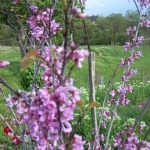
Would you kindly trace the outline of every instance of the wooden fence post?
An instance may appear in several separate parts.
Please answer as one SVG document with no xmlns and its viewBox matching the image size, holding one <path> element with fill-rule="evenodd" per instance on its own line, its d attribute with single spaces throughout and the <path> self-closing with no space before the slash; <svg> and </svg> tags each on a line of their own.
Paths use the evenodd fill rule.
<svg viewBox="0 0 150 150">
<path fill-rule="evenodd" d="M 89 85 L 90 95 L 89 100 L 90 102 L 94 102 L 96 101 L 95 98 L 95 53 L 91 52 L 90 52 L 88 60 L 89 70 Z M 96 135 L 95 139 L 99 134 L 98 133 L 97 118 L 96 111 L 96 107 L 92 108 L 91 108 L 92 124 L 92 128 L 96 129 L 95 130 Z"/>
</svg>

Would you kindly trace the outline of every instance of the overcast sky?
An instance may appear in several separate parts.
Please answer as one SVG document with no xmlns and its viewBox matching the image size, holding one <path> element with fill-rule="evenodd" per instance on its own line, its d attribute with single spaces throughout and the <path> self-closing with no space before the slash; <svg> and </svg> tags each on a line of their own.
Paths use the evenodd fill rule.
<svg viewBox="0 0 150 150">
<path fill-rule="evenodd" d="M 90 15 L 98 15 L 107 16 L 113 13 L 122 13 L 124 15 L 127 10 L 136 10 L 136 8 L 133 1 L 129 2 L 127 1 L 129 0 L 86 0 L 86 7 L 85 11 L 88 15 L 92 16 Z"/>
</svg>

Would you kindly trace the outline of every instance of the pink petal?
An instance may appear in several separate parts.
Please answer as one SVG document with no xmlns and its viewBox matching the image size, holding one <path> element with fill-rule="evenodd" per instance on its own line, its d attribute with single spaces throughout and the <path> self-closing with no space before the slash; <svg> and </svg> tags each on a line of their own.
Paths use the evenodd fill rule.
<svg viewBox="0 0 150 150">
<path fill-rule="evenodd" d="M 0 68 L 3 68 L 10 64 L 10 62 L 8 61 L 0 61 Z"/>
<path fill-rule="evenodd" d="M 85 18 L 86 18 L 87 14 L 83 13 L 79 13 L 81 14 L 77 14 L 77 17 L 82 19 Z"/>
</svg>

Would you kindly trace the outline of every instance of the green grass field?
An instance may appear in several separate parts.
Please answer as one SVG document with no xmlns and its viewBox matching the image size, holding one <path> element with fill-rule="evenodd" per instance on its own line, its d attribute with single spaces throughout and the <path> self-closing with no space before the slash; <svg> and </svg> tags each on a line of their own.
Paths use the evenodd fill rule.
<svg viewBox="0 0 150 150">
<path fill-rule="evenodd" d="M 104 84 L 107 84 L 108 80 L 111 76 L 113 71 L 116 67 L 119 62 L 120 64 L 120 59 L 123 58 L 127 58 L 130 54 L 129 50 L 125 52 L 123 48 L 123 46 L 92 46 L 92 51 L 95 52 L 95 57 L 96 55 L 95 61 L 96 59 L 95 64 L 96 84 L 100 84 L 100 81 L 103 76 L 104 80 Z M 137 80 L 143 82 L 147 82 L 145 81 L 150 80 L 150 58 L 149 60 L 150 54 L 150 48 L 141 47 L 139 50 L 142 51 L 143 55 L 143 57 L 136 60 L 135 62 L 131 67 L 138 70 L 138 74 L 132 78 L 133 81 Z M 87 59 L 83 64 L 83 68 L 79 70 L 80 69 L 75 69 L 72 75 L 76 80 L 75 81 L 75 85 L 78 87 L 85 86 L 83 87 L 88 87 L 88 68 Z M 118 67 L 116 77 L 115 75 L 114 82 L 120 81 L 121 80 L 121 76 L 123 73 L 123 69 L 120 67 Z M 87 47 L 83 47 L 81 48 L 85 48 Z"/>
<path fill-rule="evenodd" d="M 96 56 L 95 64 L 96 66 L 96 86 L 101 83 L 100 82 L 101 78 L 104 78 L 104 84 L 106 85 L 108 81 L 112 74 L 112 72 L 116 67 L 119 62 L 121 57 L 126 58 L 128 57 L 130 52 L 124 52 L 123 47 L 124 46 L 92 46 L 92 51 L 95 52 Z M 139 50 L 143 52 L 143 57 L 135 61 L 134 65 L 130 66 L 138 70 L 138 74 L 132 79 L 131 83 L 136 82 L 142 82 L 143 84 L 140 89 L 136 89 L 135 94 L 131 96 L 133 97 L 131 98 L 136 99 L 141 98 L 134 105 L 130 105 L 124 108 L 126 115 L 122 114 L 122 108 L 119 108 L 118 110 L 120 117 L 125 118 L 136 118 L 140 112 L 138 108 L 138 102 L 143 101 L 145 101 L 148 94 L 146 90 L 150 87 L 149 85 L 148 88 L 145 88 L 145 83 L 150 80 L 150 49 L 145 47 L 141 47 Z M 19 82 L 20 64 L 21 56 L 20 51 L 16 50 L 0 50 L 0 60 L 6 60 L 10 61 L 10 65 L 3 69 L 0 69 L 0 76 L 1 76 L 15 89 L 20 89 L 21 87 Z M 75 80 L 75 84 L 78 88 L 83 87 L 88 90 L 88 68 L 87 59 L 83 64 L 83 68 L 79 70 L 75 68 L 71 75 Z M 10 112 L 8 110 L 5 106 L 5 102 L 0 94 L 0 113 L 2 113 L 5 117 L 10 118 L 11 118 Z M 3 130 L 4 123 L 0 122 L 0 144 L 4 143 L 8 143 L 9 140 L 4 133 Z M 117 70 L 117 73 L 114 79 L 113 83 L 120 81 L 121 77 L 122 73 L 123 75 L 123 70 L 120 66 Z M 149 126 L 150 118 L 150 107 L 147 112 L 144 116 L 142 120 L 144 120 Z M 85 119 L 81 125 L 81 127 L 78 131 L 79 133 L 86 134 L 83 131 L 82 126 L 88 126 L 87 124 L 87 120 Z M 11 92 L 4 87 L 3 87 L 5 91 L 6 95 Z M 88 134 L 88 138 L 85 134 L 85 139 L 88 139 L 89 135 Z M 91 132 L 85 129 L 84 131 L 87 132 Z M 124 121 L 124 119 L 122 119 L 122 124 Z M 84 46 L 80 48 L 86 48 Z"/>
<path fill-rule="evenodd" d="M 0 50 L 0 60 L 6 60 L 10 61 L 10 65 L 5 68 L 1 69 L 0 70 L 0 76 L 2 76 L 7 82 L 7 83 L 15 89 L 17 89 L 16 90 L 20 88 L 19 79 L 20 66 L 21 54 L 19 50 Z M 5 106 L 5 102 L 1 94 L 0 96 L 0 113 L 3 114 L 4 117 L 9 119 L 12 118 L 9 109 Z M 3 129 L 3 128 L 5 124 L 2 122 L 0 122 L 0 144 L 5 143 L 9 143 L 11 141 L 9 137 L 4 134 Z M 4 90 L 6 95 L 9 95 L 7 94 L 11 93 L 8 89 L 2 86 L 2 87 Z"/>
</svg>

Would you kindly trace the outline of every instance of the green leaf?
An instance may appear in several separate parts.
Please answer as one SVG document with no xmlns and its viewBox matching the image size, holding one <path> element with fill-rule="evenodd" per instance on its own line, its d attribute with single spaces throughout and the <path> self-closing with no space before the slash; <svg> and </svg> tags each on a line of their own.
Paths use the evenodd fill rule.
<svg viewBox="0 0 150 150">
<path fill-rule="evenodd" d="M 62 4 L 65 11 L 67 8 L 66 0 L 60 0 L 60 1 Z"/>
</svg>

